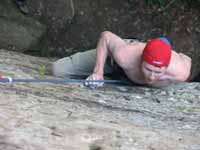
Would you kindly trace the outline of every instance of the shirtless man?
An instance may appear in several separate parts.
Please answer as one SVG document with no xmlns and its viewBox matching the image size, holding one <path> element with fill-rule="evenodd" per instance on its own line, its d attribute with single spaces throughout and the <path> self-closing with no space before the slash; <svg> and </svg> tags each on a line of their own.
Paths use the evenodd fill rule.
<svg viewBox="0 0 200 150">
<path fill-rule="evenodd" d="M 156 87 L 165 86 L 174 81 L 187 81 L 190 75 L 191 65 L 191 58 L 187 56 L 182 53 L 178 53 L 172 50 L 169 41 L 164 38 L 158 38 L 149 40 L 147 43 L 139 42 L 128 43 L 126 42 L 118 36 L 108 31 L 106 31 L 101 34 L 96 50 L 96 56 L 94 65 L 92 73 L 87 77 L 85 84 L 87 87 L 92 85 L 98 87 L 103 86 L 103 83 L 95 82 L 91 82 L 93 80 L 103 80 L 104 78 L 105 65 L 107 57 L 111 56 L 117 64 L 121 67 L 128 78 L 135 83 L 143 85 L 156 86 Z M 54 63 L 54 74 L 59 76 L 56 66 L 59 66 L 63 63 Z M 62 62 L 66 62 L 63 58 Z M 87 80 L 90 80 L 88 83 Z"/>
</svg>

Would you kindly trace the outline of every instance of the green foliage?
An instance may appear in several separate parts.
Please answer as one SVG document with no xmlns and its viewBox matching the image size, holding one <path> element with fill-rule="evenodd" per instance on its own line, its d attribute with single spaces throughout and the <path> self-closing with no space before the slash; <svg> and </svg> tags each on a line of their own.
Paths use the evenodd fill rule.
<svg viewBox="0 0 200 150">
<path fill-rule="evenodd" d="M 183 5 L 185 5 L 189 7 L 200 7 L 200 0 L 145 0 L 145 3 L 150 6 L 158 6 L 162 8 L 165 7 L 171 6 L 171 4 L 176 4 L 180 6 Z"/>
<path fill-rule="evenodd" d="M 41 77 L 45 77 L 44 76 L 46 73 L 46 66 L 45 65 L 41 65 L 41 67 L 40 65 L 38 70 Z"/>
<path fill-rule="evenodd" d="M 156 5 L 162 7 L 164 7 L 166 4 L 167 3 L 166 0 L 145 0 L 145 3 L 150 6 Z"/>
<path fill-rule="evenodd" d="M 184 2 L 189 6 L 192 7 L 200 7 L 200 0 L 181 0 Z"/>
</svg>

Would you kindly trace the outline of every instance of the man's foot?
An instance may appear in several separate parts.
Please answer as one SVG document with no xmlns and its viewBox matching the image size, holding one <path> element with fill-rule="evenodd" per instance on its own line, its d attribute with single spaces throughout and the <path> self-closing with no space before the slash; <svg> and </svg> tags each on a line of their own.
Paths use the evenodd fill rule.
<svg viewBox="0 0 200 150">
<path fill-rule="evenodd" d="M 17 6 L 23 14 L 28 14 L 29 12 L 28 8 L 24 1 L 16 0 L 15 1 L 15 2 Z"/>
</svg>

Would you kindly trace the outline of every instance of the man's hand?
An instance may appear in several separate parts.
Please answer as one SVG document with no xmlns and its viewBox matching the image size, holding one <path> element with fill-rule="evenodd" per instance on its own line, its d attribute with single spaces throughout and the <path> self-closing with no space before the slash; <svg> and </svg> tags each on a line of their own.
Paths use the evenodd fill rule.
<svg viewBox="0 0 200 150">
<path fill-rule="evenodd" d="M 103 75 L 95 73 L 94 73 L 90 75 L 86 80 L 84 84 L 84 85 L 89 87 L 93 89 L 98 87 L 102 87 L 104 83 L 102 82 L 96 82 L 92 80 L 104 80 L 104 79 Z"/>
</svg>

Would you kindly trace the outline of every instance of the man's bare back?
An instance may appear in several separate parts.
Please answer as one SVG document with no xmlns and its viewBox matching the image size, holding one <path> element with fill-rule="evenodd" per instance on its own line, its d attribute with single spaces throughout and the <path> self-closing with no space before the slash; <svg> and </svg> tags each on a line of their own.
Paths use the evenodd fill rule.
<svg viewBox="0 0 200 150">
<path fill-rule="evenodd" d="M 171 60 L 167 67 L 156 67 L 149 64 L 143 61 L 142 56 L 143 51 L 147 43 L 139 42 L 127 43 L 122 39 L 118 36 L 108 31 L 102 33 L 97 46 L 97 55 L 96 64 L 93 73 L 86 80 L 103 80 L 103 69 L 107 56 L 110 55 L 118 65 L 122 68 L 129 79 L 136 83 L 141 84 L 146 84 L 154 86 L 162 86 L 167 84 L 173 81 L 185 81 L 189 78 L 190 74 L 191 66 L 191 58 L 183 54 L 172 51 Z M 87 86 L 87 81 L 86 84 Z"/>
</svg>

